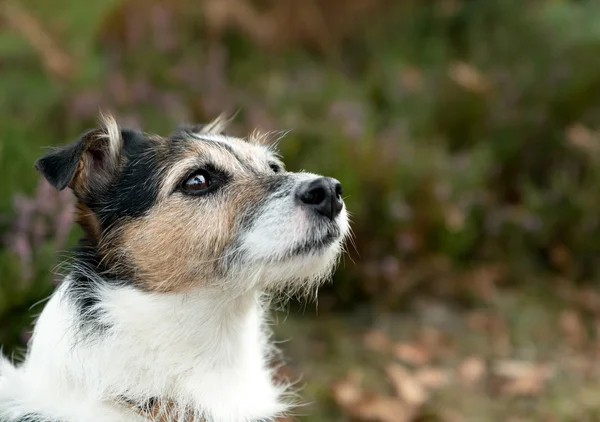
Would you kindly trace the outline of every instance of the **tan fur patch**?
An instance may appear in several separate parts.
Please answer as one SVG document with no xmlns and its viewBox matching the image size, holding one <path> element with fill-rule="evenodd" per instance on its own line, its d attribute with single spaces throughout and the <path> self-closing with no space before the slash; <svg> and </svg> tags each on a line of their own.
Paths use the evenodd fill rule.
<svg viewBox="0 0 600 422">
<path fill-rule="evenodd" d="M 236 232 L 236 217 L 242 208 L 255 206 L 265 194 L 264 189 L 253 183 L 238 182 L 222 193 L 215 193 L 213 198 L 204 198 L 185 197 L 180 194 L 174 195 L 155 207 L 147 217 L 133 221 L 123 227 L 116 251 L 127 259 L 132 265 L 136 273 L 135 280 L 142 283 L 149 290 L 163 292 L 180 292 L 214 280 L 223 251 L 231 242 Z"/>
<path fill-rule="evenodd" d="M 257 206 L 268 194 L 264 174 L 269 171 L 267 154 L 263 148 L 238 140 L 230 140 L 226 149 L 217 141 L 192 141 L 186 144 L 182 157 L 173 157 L 173 164 L 165 164 L 166 168 L 157 202 L 146 216 L 126 222 L 116 231 L 102 239 L 100 248 L 112 265 L 128 264 L 129 276 L 149 290 L 160 292 L 181 292 L 215 280 L 225 248 L 231 243 L 237 232 L 241 211 Z M 204 196 L 190 196 L 177 191 L 176 186 L 188 173 L 209 163 L 227 172 L 233 177 L 223 188 Z M 228 148 L 235 148 L 233 156 Z"/>
<path fill-rule="evenodd" d="M 95 214 L 91 211 L 89 207 L 81 202 L 76 203 L 76 221 L 82 228 L 85 234 L 88 241 L 93 245 L 97 245 L 100 238 L 101 231 L 99 222 Z"/>
</svg>

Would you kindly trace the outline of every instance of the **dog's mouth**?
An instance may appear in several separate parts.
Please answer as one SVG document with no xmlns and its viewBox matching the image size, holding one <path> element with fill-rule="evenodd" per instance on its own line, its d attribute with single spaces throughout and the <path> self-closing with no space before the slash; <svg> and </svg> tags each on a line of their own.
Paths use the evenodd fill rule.
<svg viewBox="0 0 600 422">
<path fill-rule="evenodd" d="M 291 248 L 289 255 L 291 257 L 317 253 L 329 247 L 340 238 L 341 234 L 340 229 L 336 227 L 330 227 L 322 234 L 318 236 L 314 236 L 305 240 Z"/>
</svg>

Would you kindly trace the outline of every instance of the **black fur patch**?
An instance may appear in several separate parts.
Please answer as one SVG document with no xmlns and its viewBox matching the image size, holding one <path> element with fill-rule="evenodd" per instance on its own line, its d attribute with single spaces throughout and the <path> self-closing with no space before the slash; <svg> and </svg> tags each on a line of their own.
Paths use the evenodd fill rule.
<svg viewBox="0 0 600 422">
<path fill-rule="evenodd" d="M 41 415 L 34 413 L 30 413 L 20 417 L 13 421 L 2 421 L 5 422 L 62 422 L 60 421 L 55 419 L 51 419 L 44 417 Z"/>
<path fill-rule="evenodd" d="M 52 185 L 58 190 L 64 190 L 71 181 L 78 167 L 80 157 L 84 149 L 84 143 L 79 140 L 62 147 L 56 148 L 50 153 L 36 161 L 35 167 L 48 181 Z M 88 136 L 93 131 L 87 131 L 81 138 Z"/>
<path fill-rule="evenodd" d="M 141 132 L 126 130 L 122 130 L 122 136 L 124 144 L 123 153 L 127 162 L 121 172 L 109 187 L 95 198 L 89 198 L 89 207 L 99 218 L 102 230 L 112 226 L 121 218 L 133 218 L 141 216 L 149 210 L 154 204 L 158 195 L 158 159 L 155 147 Z"/>
<path fill-rule="evenodd" d="M 71 274 L 71 280 L 67 294 L 68 298 L 76 307 L 79 318 L 78 322 L 85 332 L 93 333 L 104 331 L 111 328 L 107 326 L 99 323 L 99 310 L 97 306 L 100 302 L 99 292 L 101 287 L 106 284 L 112 284 L 117 285 L 121 283 L 108 272 L 106 268 L 102 265 L 101 260 L 93 246 L 87 245 L 85 240 L 82 240 L 79 247 L 74 250 L 74 260 L 76 264 Z"/>
</svg>

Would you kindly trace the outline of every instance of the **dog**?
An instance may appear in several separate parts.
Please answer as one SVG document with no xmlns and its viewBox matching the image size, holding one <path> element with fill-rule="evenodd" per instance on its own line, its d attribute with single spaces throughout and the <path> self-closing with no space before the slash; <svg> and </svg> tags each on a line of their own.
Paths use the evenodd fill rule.
<svg viewBox="0 0 600 422">
<path fill-rule="evenodd" d="M 205 125 L 183 125 L 166 137 L 120 127 L 112 116 L 101 116 L 99 127 L 85 132 L 75 142 L 52 150 L 35 162 L 36 169 L 58 190 L 69 188 L 76 198 L 76 218 L 85 235 L 73 253 L 66 274 L 38 317 L 24 361 L 19 366 L 0 358 L 0 421 L 7 422 L 184 422 L 246 422 L 271 421 L 288 413 L 293 404 L 288 383 L 275 381 L 272 363 L 274 350 L 266 320 L 269 298 L 281 293 L 287 296 L 312 292 L 333 274 L 350 229 L 340 181 L 306 172 L 287 172 L 269 136 L 255 132 L 243 139 L 224 134 L 230 118 L 222 116 Z"/>
</svg>

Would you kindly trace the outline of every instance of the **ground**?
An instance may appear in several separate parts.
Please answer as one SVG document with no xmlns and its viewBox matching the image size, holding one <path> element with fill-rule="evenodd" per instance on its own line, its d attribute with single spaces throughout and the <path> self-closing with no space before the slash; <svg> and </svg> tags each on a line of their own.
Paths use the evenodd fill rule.
<svg viewBox="0 0 600 422">
<path fill-rule="evenodd" d="M 276 331 L 286 355 L 292 376 L 298 377 L 303 396 L 309 404 L 297 410 L 298 420 L 336 422 L 356 420 L 391 422 L 441 421 L 454 422 L 600 421 L 600 368 L 597 364 L 600 342 L 593 340 L 600 326 L 568 307 L 567 303 L 550 303 L 534 293 L 503 292 L 488 306 L 466 312 L 434 299 L 417 301 L 403 312 L 382 312 L 372 309 L 343 314 L 296 314 L 291 311 L 278 313 Z"/>
</svg>

